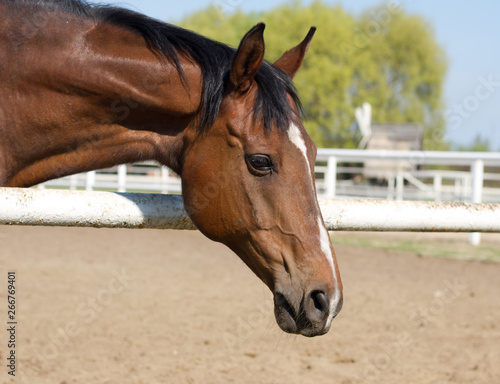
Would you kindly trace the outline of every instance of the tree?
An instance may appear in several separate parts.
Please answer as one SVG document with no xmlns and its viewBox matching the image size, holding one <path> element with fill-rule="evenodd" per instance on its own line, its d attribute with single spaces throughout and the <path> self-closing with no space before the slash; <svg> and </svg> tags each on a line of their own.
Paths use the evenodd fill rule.
<svg viewBox="0 0 500 384">
<path fill-rule="evenodd" d="M 311 26 L 315 25 L 318 29 L 303 66 L 295 80 L 305 111 L 305 125 L 309 133 L 318 146 L 341 147 L 356 147 L 358 139 L 351 128 L 355 122 L 354 109 L 365 101 L 373 105 L 373 122 L 418 122 L 424 126 L 424 145 L 426 149 L 437 149 L 443 146 L 444 123 L 442 97 L 442 85 L 446 69 L 446 60 L 442 49 L 436 42 L 432 29 L 421 17 L 405 13 L 403 9 L 390 5 L 381 6 L 367 11 L 358 17 L 351 16 L 339 6 L 332 6 L 317 0 L 307 6 L 296 1 L 278 7 L 266 13 L 255 13 L 245 14 L 240 11 L 227 13 L 213 6 L 186 17 L 180 24 L 184 27 L 236 47 L 244 33 L 260 20 L 267 24 L 266 43 L 266 59 L 273 62 L 285 51 L 301 41 Z"/>
<path fill-rule="evenodd" d="M 458 146 L 458 150 L 461 151 L 486 152 L 488 152 L 491 150 L 490 146 L 490 142 L 487 138 L 483 138 L 480 134 L 476 134 L 474 141 L 471 144 L 467 145 L 462 145 Z"/>
</svg>

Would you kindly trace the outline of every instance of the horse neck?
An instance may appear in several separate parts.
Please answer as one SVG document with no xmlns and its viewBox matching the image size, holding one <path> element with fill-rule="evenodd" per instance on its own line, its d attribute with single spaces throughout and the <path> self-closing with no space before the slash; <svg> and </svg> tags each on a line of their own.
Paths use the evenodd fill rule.
<svg viewBox="0 0 500 384">
<path fill-rule="evenodd" d="M 9 133 L 9 140 L 4 140 L 4 155 L 9 152 L 9 158 L 5 162 L 12 166 L 4 184 L 11 186 L 29 186 L 57 177 L 136 161 L 156 160 L 180 173 L 184 134 L 196 125 L 196 118 L 201 96 L 201 74 L 199 68 L 185 60 L 181 60 L 185 74 L 185 80 L 181 79 L 177 71 L 173 66 L 161 64 L 148 48 L 142 38 L 131 32 L 112 26 L 88 27 L 77 26 L 73 38 L 61 48 L 59 40 L 57 46 L 50 46 L 50 36 L 38 36 L 47 40 L 38 44 L 26 53 L 27 57 L 40 56 L 40 63 L 21 75 L 9 76 L 12 87 L 29 89 L 13 110 L 20 111 L 19 104 L 27 107 L 19 114 L 13 113 L 6 125 L 15 129 Z M 12 100 L 7 97 L 0 94 L 2 100 Z M 6 112 L 10 105 L 4 105 Z M 53 60 L 47 60 L 52 54 Z"/>
</svg>

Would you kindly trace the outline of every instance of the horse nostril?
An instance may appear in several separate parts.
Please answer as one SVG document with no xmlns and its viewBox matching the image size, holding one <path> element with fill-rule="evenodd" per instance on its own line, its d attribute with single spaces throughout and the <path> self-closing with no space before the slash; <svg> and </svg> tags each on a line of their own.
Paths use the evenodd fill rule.
<svg viewBox="0 0 500 384">
<path fill-rule="evenodd" d="M 329 302 L 328 301 L 323 291 L 322 291 L 316 290 L 318 291 L 313 291 L 310 296 L 314 304 L 314 306 L 319 312 L 323 312 L 328 311 Z"/>
<path fill-rule="evenodd" d="M 292 304 L 283 293 L 279 292 L 275 292 L 274 297 L 274 302 L 275 306 L 274 310 L 276 319 L 278 324 L 283 331 L 291 333 L 297 333 L 297 326 L 298 328 L 296 312 L 297 313 Z"/>
<path fill-rule="evenodd" d="M 291 319 L 295 319 L 295 312 L 293 308 L 288 301 L 284 295 L 278 292 L 276 293 L 275 294 L 275 305 L 279 308 L 280 308 L 284 311 L 289 315 Z"/>
<path fill-rule="evenodd" d="M 329 315 L 330 307 L 329 301 L 324 291 L 320 290 L 312 290 L 305 298 L 304 307 L 305 311 L 305 315 L 308 321 L 315 327 L 320 326 L 326 322 Z"/>
</svg>

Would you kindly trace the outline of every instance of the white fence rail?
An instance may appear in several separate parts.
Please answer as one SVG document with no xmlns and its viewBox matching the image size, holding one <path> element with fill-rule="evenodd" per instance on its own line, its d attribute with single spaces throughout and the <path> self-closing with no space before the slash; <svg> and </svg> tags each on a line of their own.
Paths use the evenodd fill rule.
<svg viewBox="0 0 500 384">
<path fill-rule="evenodd" d="M 443 200 L 445 196 L 452 196 L 447 200 L 456 201 L 481 202 L 487 200 L 494 202 L 500 202 L 500 188 L 484 188 L 484 180 L 500 181 L 500 175 L 484 172 L 485 166 L 500 167 L 500 153 L 482 152 L 459 152 L 360 150 L 332 149 L 319 149 L 317 161 L 328 164 L 321 169 L 325 175 L 322 180 L 318 180 L 320 195 L 330 198 L 344 195 L 340 182 L 337 177 L 341 163 L 362 163 L 372 160 L 376 160 L 380 162 L 397 162 L 402 170 L 386 174 L 387 186 L 386 191 L 371 197 L 400 200 L 411 199 L 428 199 L 438 201 Z M 469 168 L 469 172 L 431 170 L 419 171 L 421 170 L 407 171 L 409 165 L 416 168 L 425 165 L 465 166 Z M 445 179 L 454 180 L 453 185 L 449 186 L 442 185 Z M 420 179 L 432 179 L 432 184 L 424 184 Z M 343 167 L 341 172 L 350 172 L 352 171 Z M 356 185 L 350 189 L 356 191 Z M 353 171 L 358 172 L 363 169 L 357 169 Z M 375 191 L 375 187 L 368 187 Z M 405 184 L 414 188 L 405 187 Z M 363 189 L 359 185 L 357 189 Z M 483 199 L 486 195 L 488 199 Z"/>
<path fill-rule="evenodd" d="M 358 150 L 334 149 L 319 149 L 315 170 L 317 190 L 319 198 L 364 198 L 394 200 L 398 201 L 409 200 L 421 200 L 482 203 L 500 203 L 500 188 L 485 187 L 485 181 L 498 184 L 500 173 L 485 172 L 485 167 L 500 167 L 500 153 L 464 152 Z M 39 188 L 52 187 L 61 187 L 70 189 L 101 190 L 166 193 L 181 193 L 181 180 L 165 167 L 161 167 L 152 163 L 143 164 L 122 165 L 113 169 L 71 176 L 42 184 Z M 385 168 L 384 186 L 374 185 L 363 178 L 364 166 L 371 161 L 377 161 L 369 166 L 373 170 L 374 163 L 384 167 L 386 162 L 392 162 L 391 166 Z M 459 166 L 467 170 L 446 170 L 418 169 L 430 165 L 453 167 Z M 471 233 L 469 240 L 472 244 L 480 244 L 480 233 Z M 338 179 L 340 174 L 352 176 L 347 180 Z M 397 206 L 390 205 L 386 208 L 396 209 Z"/>
<path fill-rule="evenodd" d="M 134 191 L 164 193 L 181 193 L 181 181 L 173 172 L 166 167 L 152 162 L 146 162 L 135 164 L 124 164 L 108 169 L 78 174 L 65 177 L 49 181 L 37 186 L 42 189 L 47 187 L 66 188 L 73 190 L 85 189 L 86 191 L 99 190 L 111 190 L 121 192 Z"/>
<path fill-rule="evenodd" d="M 349 192 L 337 177 L 340 163 L 365 163 L 371 160 L 376 160 L 378 165 L 387 162 L 393 162 L 392 172 L 386 174 L 387 186 L 385 193 L 378 188 L 365 184 L 365 190 L 369 191 L 371 197 L 402 201 L 406 199 L 429 200 L 440 201 L 444 199 L 455 201 L 464 201 L 478 203 L 485 201 L 494 202 L 500 202 L 500 189 L 484 188 L 484 180 L 490 180 L 499 181 L 499 174 L 484 173 L 485 166 L 500 167 L 500 153 L 470 152 L 407 151 L 363 150 L 329 149 L 318 149 L 318 161 L 326 162 L 325 175 L 323 181 L 317 180 L 319 195 L 328 198 L 351 194 L 353 190 L 359 193 L 362 185 L 352 186 Z M 465 166 L 469 168 L 469 172 L 428 171 L 419 171 L 418 167 L 425 165 Z M 470 233 L 469 243 L 476 245 L 480 244 L 480 233 Z M 446 178 L 454 180 L 454 185 L 445 187 L 442 180 Z M 431 185 L 423 183 L 420 178 L 431 178 L 433 181 Z M 404 187 L 406 183 L 414 188 Z"/>
<path fill-rule="evenodd" d="M 318 196 L 327 198 L 340 197 L 372 198 L 394 200 L 424 200 L 470 202 L 500 202 L 500 188 L 484 188 L 484 181 L 500 181 L 500 174 L 484 173 L 485 166 L 500 167 L 500 153 L 460 152 L 405 151 L 319 149 L 316 169 Z M 121 192 L 132 191 L 163 193 L 181 193 L 181 180 L 165 167 L 161 167 L 152 163 L 121 165 L 113 169 L 70 176 L 42 184 L 40 187 L 61 187 L 73 190 L 79 189 L 92 190 L 112 190 Z M 363 166 L 346 166 L 346 163 L 364 163 L 371 160 L 382 162 L 397 162 L 400 166 L 400 171 L 386 173 L 386 186 L 382 187 L 365 182 L 357 182 L 352 180 L 339 180 L 339 174 L 359 175 L 363 173 Z M 415 168 L 423 165 L 464 166 L 469 169 L 465 171 L 433 170 L 421 170 Z M 408 172 L 408 165 L 414 166 L 415 170 Z"/>
<path fill-rule="evenodd" d="M 0 224 L 7 225 L 92 227 L 122 228 L 195 229 L 183 208 L 182 199 L 179 195 L 146 194 L 103 192 L 90 192 L 4 188 L 0 188 Z M 500 232 L 500 204 L 444 203 L 430 202 L 335 199 L 324 199 L 319 202 L 328 230 L 379 231 L 459 232 Z"/>
</svg>

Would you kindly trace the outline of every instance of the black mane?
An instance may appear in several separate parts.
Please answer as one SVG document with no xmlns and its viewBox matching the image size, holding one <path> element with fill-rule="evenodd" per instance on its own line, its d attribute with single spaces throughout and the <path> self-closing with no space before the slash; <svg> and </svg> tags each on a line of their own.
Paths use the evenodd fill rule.
<svg viewBox="0 0 500 384">
<path fill-rule="evenodd" d="M 164 63 L 168 63 L 175 66 L 181 77 L 185 77 L 180 63 L 179 55 L 194 61 L 200 66 L 203 76 L 202 101 L 199 112 L 201 113 L 200 130 L 207 129 L 213 124 L 217 117 L 223 96 L 232 60 L 236 50 L 224 44 L 209 39 L 196 33 L 160 21 L 130 10 L 107 5 L 91 5 L 83 0 L 0 0 L 5 3 L 23 4 L 38 8 L 55 9 L 70 13 L 80 17 L 90 18 L 98 22 L 111 24 L 134 31 L 143 36 L 152 52 Z M 255 118 L 262 118 L 265 129 L 276 127 L 285 131 L 295 118 L 287 99 L 287 94 L 292 97 L 300 111 L 301 105 L 291 79 L 282 71 L 265 61 L 256 75 L 255 80 L 258 85 L 258 91 L 253 112 Z"/>
</svg>

